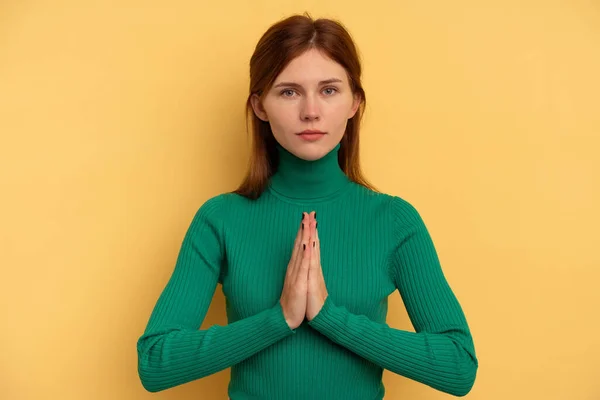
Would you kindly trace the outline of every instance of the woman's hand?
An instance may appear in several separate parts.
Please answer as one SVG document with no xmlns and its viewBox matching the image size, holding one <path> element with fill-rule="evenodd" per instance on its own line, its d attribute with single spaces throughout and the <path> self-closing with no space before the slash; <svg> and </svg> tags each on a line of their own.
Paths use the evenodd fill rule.
<svg viewBox="0 0 600 400">
<path fill-rule="evenodd" d="M 318 233 L 315 213 L 310 213 L 309 227 L 310 231 L 310 239 L 309 243 L 310 249 L 307 249 L 310 253 L 309 257 L 308 286 L 306 312 L 306 318 L 310 321 L 317 316 L 323 306 L 328 294 L 321 266 L 320 255 L 320 242 L 318 237 Z"/>
<path fill-rule="evenodd" d="M 285 319 L 291 329 L 296 329 L 303 321 L 306 315 L 307 296 L 308 288 L 308 273 L 310 261 L 310 250 L 311 249 L 309 222 L 311 217 L 306 213 L 302 213 L 302 220 L 297 233 L 291 258 L 287 268 L 286 275 L 280 301 Z"/>
</svg>

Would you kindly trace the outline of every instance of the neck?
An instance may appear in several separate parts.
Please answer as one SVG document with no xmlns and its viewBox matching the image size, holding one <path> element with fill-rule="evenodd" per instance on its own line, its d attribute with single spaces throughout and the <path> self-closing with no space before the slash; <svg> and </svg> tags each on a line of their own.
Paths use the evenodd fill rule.
<svg viewBox="0 0 600 400">
<path fill-rule="evenodd" d="M 303 200 L 313 200 L 331 196 L 338 192 L 350 182 L 348 178 L 339 165 L 338 160 L 338 154 L 341 145 L 339 143 L 327 154 L 318 160 L 308 161 L 300 158 L 291 153 L 277 143 L 276 145 L 279 156 L 279 163 L 276 171 L 271 178 L 270 184 L 270 188 L 278 194 L 292 199 Z"/>
</svg>

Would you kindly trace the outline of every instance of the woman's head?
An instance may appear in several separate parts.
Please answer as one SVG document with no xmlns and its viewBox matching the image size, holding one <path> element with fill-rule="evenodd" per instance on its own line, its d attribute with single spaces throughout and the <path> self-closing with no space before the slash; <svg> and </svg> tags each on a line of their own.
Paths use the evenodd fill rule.
<svg viewBox="0 0 600 400">
<path fill-rule="evenodd" d="M 352 90 L 349 77 L 344 67 L 334 60 L 323 50 L 313 44 L 310 48 L 291 60 L 276 77 L 274 82 L 263 91 L 261 95 L 254 93 L 250 99 L 254 112 L 259 119 L 269 123 L 270 130 L 276 141 L 283 147 L 300 158 L 307 160 L 319 159 L 331 151 L 342 139 L 347 127 L 347 121 L 355 115 L 361 102 L 361 95 Z M 325 133 L 321 136 L 309 141 L 299 133 L 306 130 L 315 130 Z"/>
<path fill-rule="evenodd" d="M 277 143 L 296 156 L 306 160 L 316 160 L 327 154 L 340 142 L 339 160 L 341 167 L 351 180 L 373 189 L 362 176 L 358 162 L 359 128 L 367 98 L 361 84 L 361 65 L 355 45 L 350 35 L 340 22 L 328 19 L 313 20 L 309 14 L 291 16 L 272 25 L 259 40 L 250 61 L 250 91 L 246 104 L 247 118 L 251 118 L 253 144 L 247 176 L 236 192 L 251 198 L 258 197 L 277 168 Z M 305 130 L 319 130 L 327 133 L 317 140 L 309 141 L 297 134 Z"/>
</svg>

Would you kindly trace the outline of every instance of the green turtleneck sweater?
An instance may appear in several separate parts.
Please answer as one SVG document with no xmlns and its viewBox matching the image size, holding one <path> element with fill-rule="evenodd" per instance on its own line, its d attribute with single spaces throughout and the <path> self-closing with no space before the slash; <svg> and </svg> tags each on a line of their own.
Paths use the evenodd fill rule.
<svg viewBox="0 0 600 400">
<path fill-rule="evenodd" d="M 330 153 L 316 161 L 301 160 L 277 144 L 281 161 L 267 188 L 256 201 L 231 193 L 224 193 L 210 198 L 199 207 L 183 240 L 171 277 L 157 301 L 145 330 L 137 344 L 139 377 L 146 390 L 156 392 L 202 378 L 231 367 L 228 395 L 231 400 L 325 399 L 330 400 L 381 400 L 386 392 L 381 378 L 385 369 L 459 397 L 469 392 L 475 380 L 478 363 L 466 318 L 442 271 L 433 242 L 423 221 L 416 209 L 402 198 L 372 191 L 349 180 L 338 164 L 339 143 Z M 314 319 L 293 330 L 286 323 L 279 301 L 295 238 L 303 211 L 316 211 L 321 247 L 321 263 L 328 294 L 322 309 Z M 387 325 L 388 297 L 398 289 L 415 331 L 398 330 Z M 224 293 L 228 323 L 199 330 L 219 283 Z"/>
</svg>

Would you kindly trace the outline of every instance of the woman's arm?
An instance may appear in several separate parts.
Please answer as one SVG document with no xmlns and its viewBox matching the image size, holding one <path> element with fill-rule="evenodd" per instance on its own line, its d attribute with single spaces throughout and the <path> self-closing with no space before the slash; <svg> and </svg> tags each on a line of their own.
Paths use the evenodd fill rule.
<svg viewBox="0 0 600 400">
<path fill-rule="evenodd" d="M 475 380 L 478 364 L 470 331 L 465 316 L 442 271 L 435 248 L 427 229 L 417 210 L 407 202 L 398 197 L 394 197 L 394 210 L 397 223 L 397 246 L 390 261 L 390 271 L 403 300 L 416 332 L 411 332 L 391 328 L 387 324 L 374 322 L 365 316 L 352 314 L 344 307 L 335 305 L 329 295 L 320 313 L 308 324 L 332 340 L 368 360 L 388 370 L 453 395 L 460 396 L 466 395 L 471 389 Z"/>
<path fill-rule="evenodd" d="M 223 256 L 221 206 L 226 199 L 222 195 L 211 198 L 202 205 L 193 219 L 183 241 L 173 273 L 155 305 L 144 333 L 137 342 L 139 376 L 145 389 L 151 392 L 156 392 L 213 374 L 240 362 L 294 332 L 286 322 L 279 302 L 272 308 L 255 315 L 224 326 L 214 325 L 205 330 L 199 330 L 209 307 L 217 285 Z"/>
</svg>

